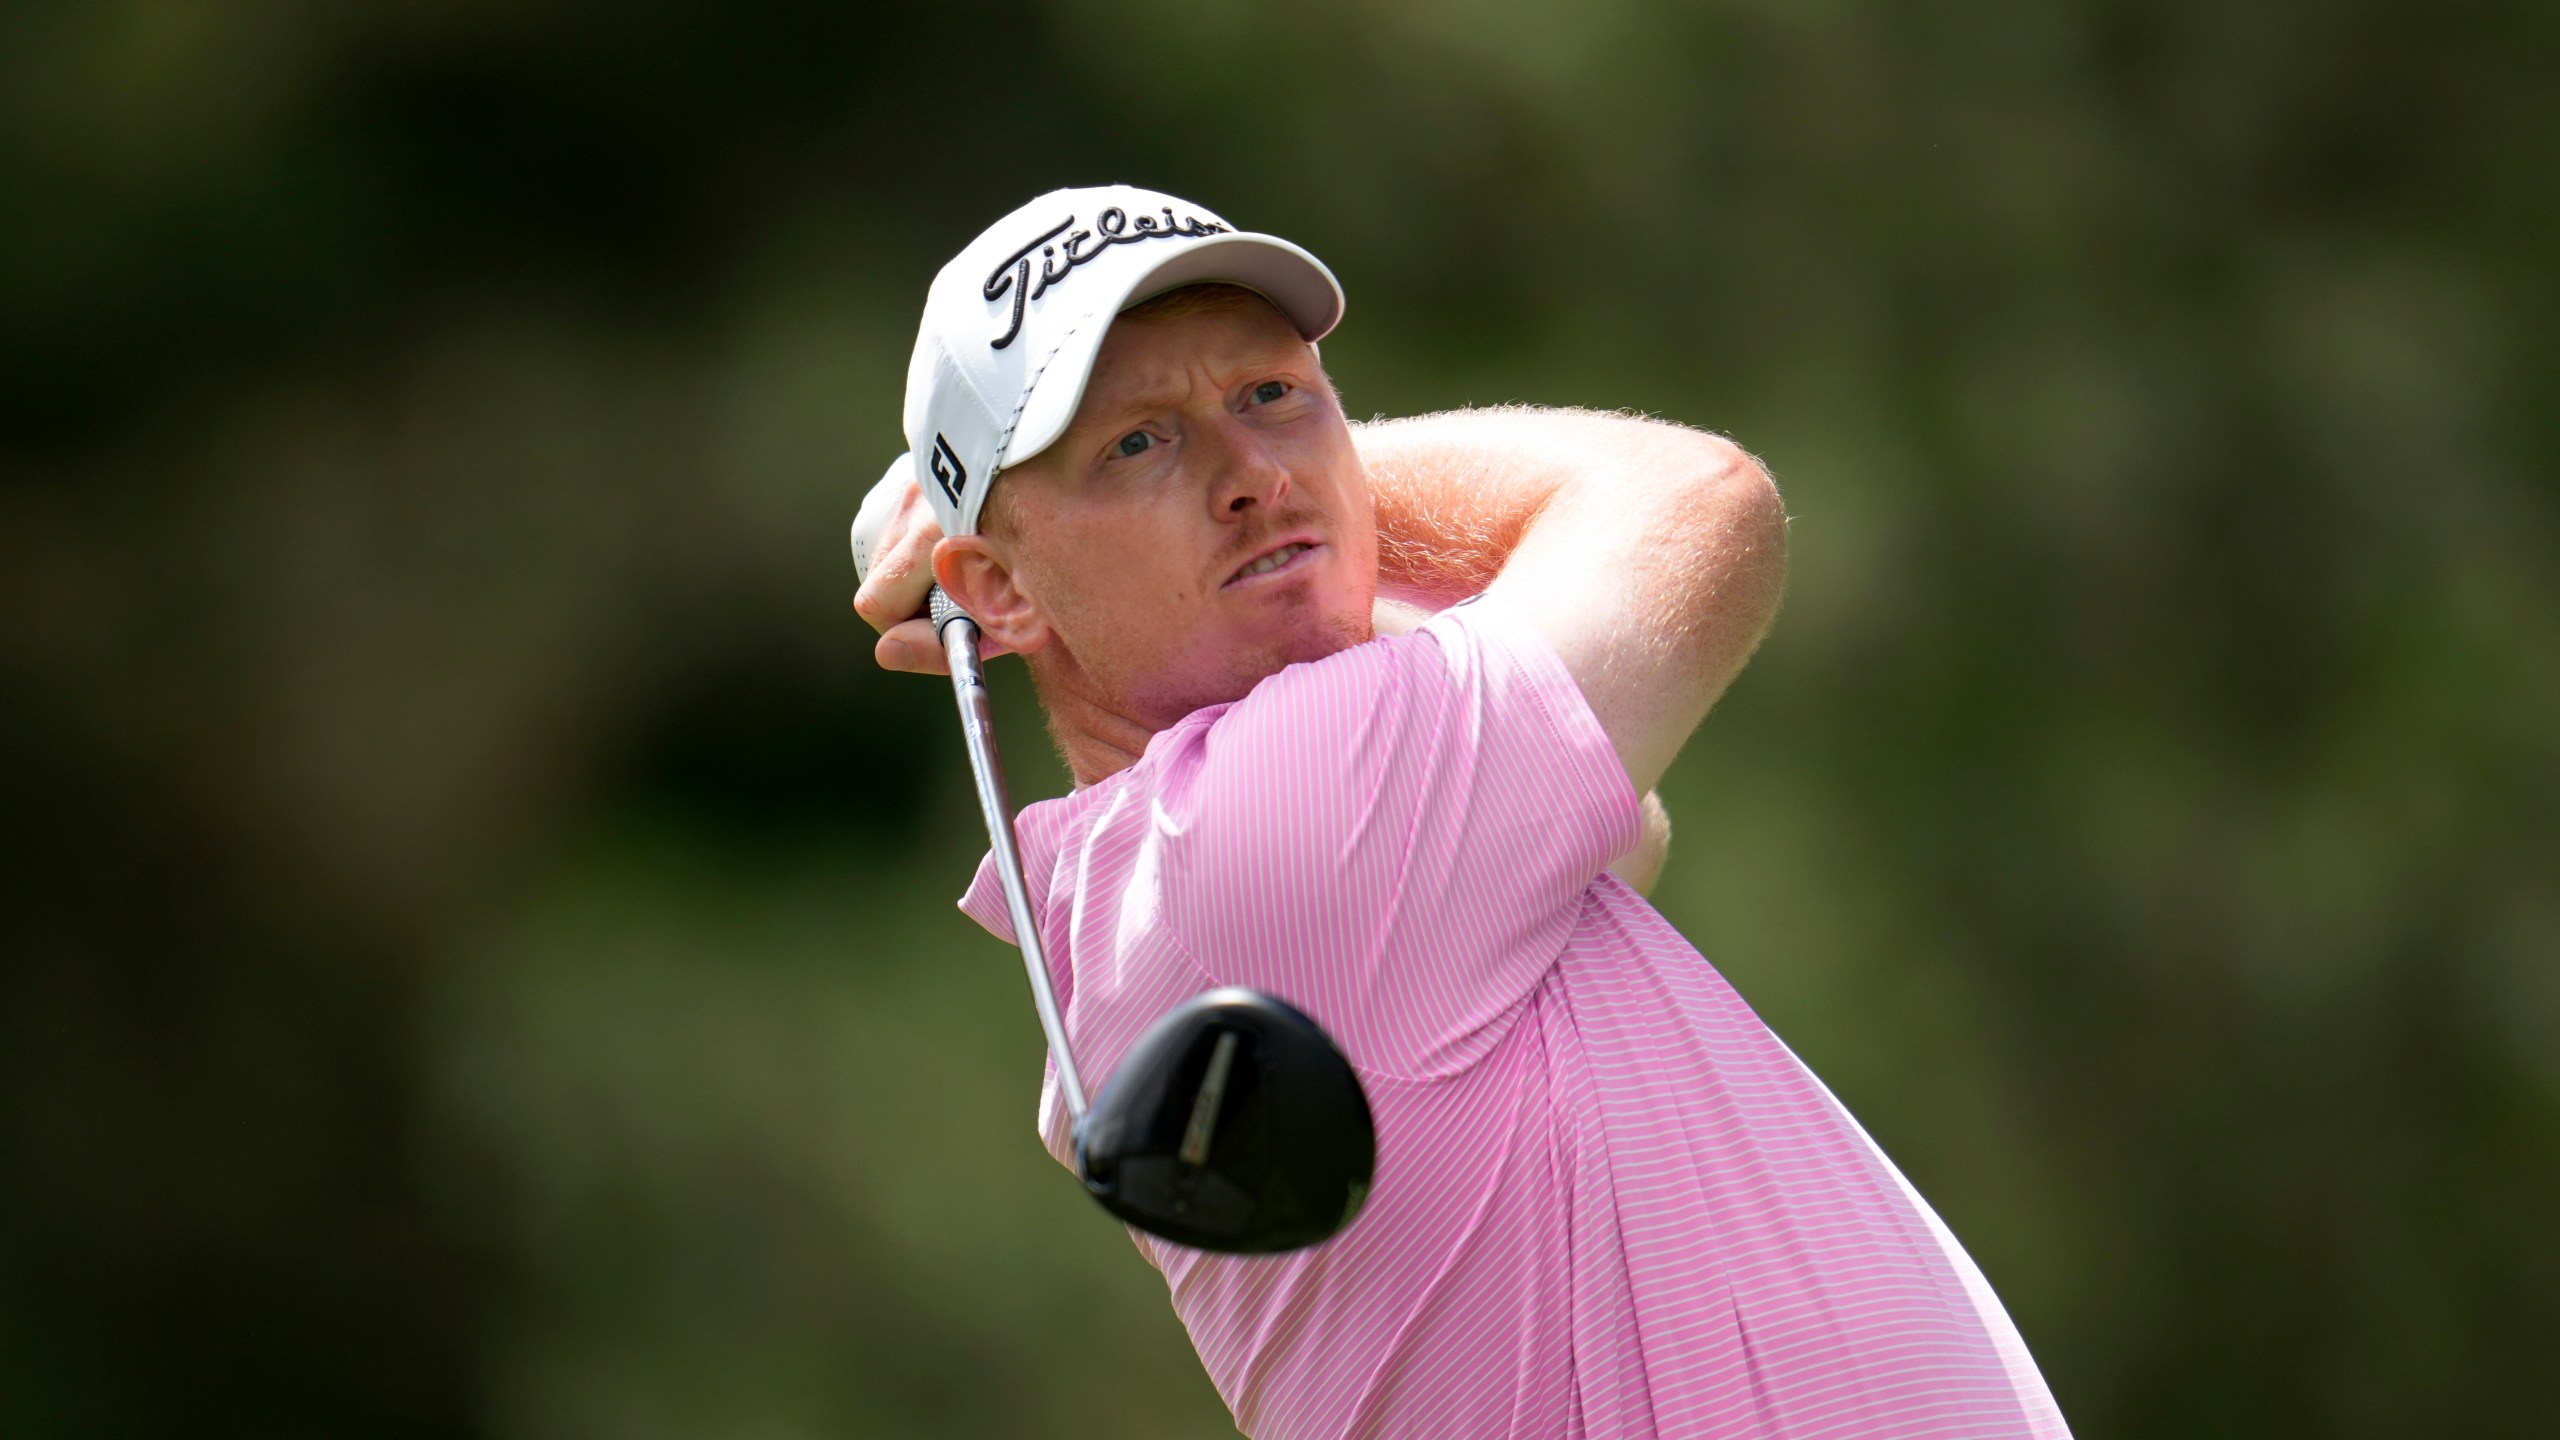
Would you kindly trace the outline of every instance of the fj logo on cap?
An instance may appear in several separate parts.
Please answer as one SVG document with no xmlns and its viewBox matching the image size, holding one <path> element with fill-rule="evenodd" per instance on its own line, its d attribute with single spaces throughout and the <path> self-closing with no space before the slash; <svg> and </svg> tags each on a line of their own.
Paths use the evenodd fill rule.
<svg viewBox="0 0 2560 1440">
<path fill-rule="evenodd" d="M 1072 275 L 1075 269 L 1101 256 L 1110 246 L 1155 239 L 1196 238 L 1230 231 L 1226 225 L 1192 216 L 1177 220 L 1171 206 L 1163 208 L 1161 223 L 1150 213 L 1133 218 L 1117 206 L 1101 210 L 1091 230 L 1073 229 L 1075 217 L 1071 215 L 1028 242 L 991 272 L 983 287 L 983 297 L 991 303 L 1011 294 L 1013 299 L 1008 327 L 991 341 L 992 348 L 1003 350 L 1020 334 L 1027 304 Z M 1040 255 L 1039 275 L 1034 283 L 1031 258 L 1035 251 Z"/>
<path fill-rule="evenodd" d="M 931 473 L 954 507 L 960 506 L 962 492 L 968 478 L 966 469 L 945 437 L 937 432 L 935 439 L 935 449 L 928 459 Z"/>
</svg>

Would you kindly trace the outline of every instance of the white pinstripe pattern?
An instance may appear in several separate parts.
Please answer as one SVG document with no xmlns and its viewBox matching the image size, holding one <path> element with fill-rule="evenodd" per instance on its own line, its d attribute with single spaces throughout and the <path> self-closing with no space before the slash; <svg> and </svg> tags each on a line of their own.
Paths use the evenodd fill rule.
<svg viewBox="0 0 2560 1440">
<path fill-rule="evenodd" d="M 1100 1083 L 1153 1018 L 1210 984 L 1253 984 L 1315 1015 L 1361 1069 L 1379 1125 L 1378 1180 L 1361 1220 L 1328 1244 L 1281 1258 L 1212 1257 L 1137 1235 L 1241 1430 L 1253 1437 L 1926 1437 L 2063 1437 L 2068 1433 L 2020 1339 L 1972 1261 L 1847 1112 L 1658 913 L 1602 869 L 1638 836 L 1637 797 L 1569 675 L 1531 628 L 1482 601 L 1458 607 L 1420 630 L 1285 670 L 1235 704 L 1208 708 L 1158 735 L 1131 769 L 1020 817 L 1025 864 L 1069 1031 L 1088 1076 Z M 983 865 L 962 907 L 1002 938 L 1012 939 L 991 865 Z M 1040 1105 L 1043 1139 L 1063 1163 L 1071 1154 L 1053 1071 Z"/>
</svg>

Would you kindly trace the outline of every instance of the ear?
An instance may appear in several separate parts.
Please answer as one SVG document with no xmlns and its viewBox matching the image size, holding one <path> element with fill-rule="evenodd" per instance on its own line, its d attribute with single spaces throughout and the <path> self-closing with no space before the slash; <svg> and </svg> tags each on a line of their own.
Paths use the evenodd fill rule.
<svg viewBox="0 0 2560 1440">
<path fill-rule="evenodd" d="M 1010 559 L 998 544 L 979 534 L 946 537 L 937 543 L 932 558 L 935 580 L 977 623 L 982 634 L 1004 650 L 1027 654 L 1049 644 L 1053 632 L 1035 600 L 1021 587 Z"/>
</svg>

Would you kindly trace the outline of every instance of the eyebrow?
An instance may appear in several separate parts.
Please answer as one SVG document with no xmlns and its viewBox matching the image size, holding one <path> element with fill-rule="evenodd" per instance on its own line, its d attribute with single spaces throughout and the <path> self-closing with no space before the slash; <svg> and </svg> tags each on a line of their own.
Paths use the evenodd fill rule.
<svg viewBox="0 0 2560 1440">
<path fill-rule="evenodd" d="M 1139 391 L 1111 409 L 1089 418 L 1080 415 L 1071 421 L 1065 436 L 1074 436 L 1081 432 L 1116 431 L 1132 417 L 1142 417 L 1170 407 L 1175 393 L 1188 393 L 1189 386 L 1153 388 Z M 1294 374 L 1299 368 L 1296 355 L 1276 347 L 1241 358 L 1235 369 L 1248 372 L 1259 368 L 1274 367 Z"/>
</svg>

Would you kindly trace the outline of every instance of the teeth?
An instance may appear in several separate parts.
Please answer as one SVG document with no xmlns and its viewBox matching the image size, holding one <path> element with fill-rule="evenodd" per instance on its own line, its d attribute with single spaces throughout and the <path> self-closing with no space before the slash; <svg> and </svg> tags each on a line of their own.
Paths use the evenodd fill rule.
<svg viewBox="0 0 2560 1440">
<path fill-rule="evenodd" d="M 1242 573 L 1247 576 L 1262 574 L 1280 568 L 1311 547 L 1302 543 L 1293 543 L 1250 565 Z"/>
</svg>

